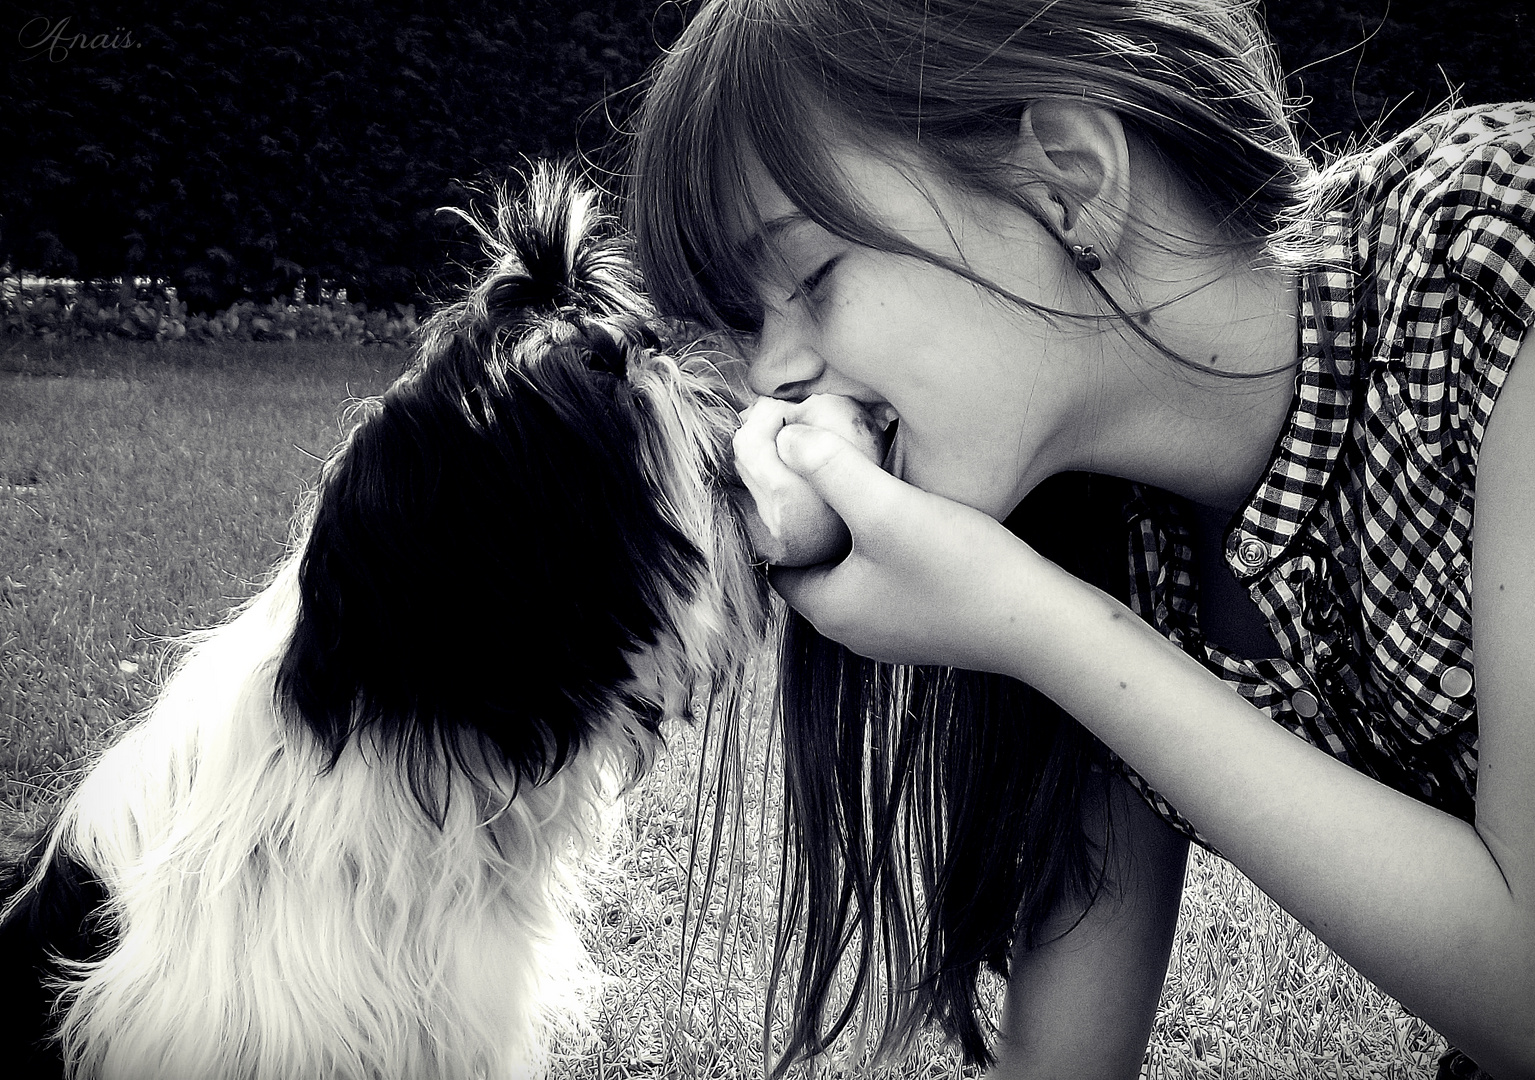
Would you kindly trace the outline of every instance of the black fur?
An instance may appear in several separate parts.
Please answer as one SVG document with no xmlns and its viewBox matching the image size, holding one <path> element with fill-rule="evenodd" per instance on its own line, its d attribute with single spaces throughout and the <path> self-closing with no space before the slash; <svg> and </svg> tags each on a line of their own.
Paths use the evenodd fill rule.
<svg viewBox="0 0 1535 1080">
<path fill-rule="evenodd" d="M 715 611 L 705 624 L 763 629 L 765 582 L 747 565 L 744 536 L 726 498 L 736 403 L 714 369 L 657 356 L 659 327 L 615 222 L 567 172 L 540 167 L 523 200 L 499 202 L 492 222 L 471 218 L 495 264 L 465 297 L 432 317 L 413 365 L 382 397 L 359 404 L 360 419 L 324 467 L 297 559 L 297 615 L 269 685 L 282 723 L 320 748 L 331 770 L 358 740 L 382 752 L 379 767 L 398 769 L 420 809 L 441 828 L 447 814 L 445 771 L 510 780 L 512 788 L 545 782 L 597 735 L 619 739 L 637 771 L 647 762 L 644 734 L 691 705 L 691 686 L 672 686 L 723 662 L 732 648 L 710 637 L 701 656 L 678 657 L 686 628 L 676 625 L 707 585 Z M 96 874 L 56 837 L 7 873 L 0 937 L 0 982 L 11 997 L 5 1042 L 31 1075 L 60 1075 L 63 1067 L 52 1035 L 60 962 L 97 960 L 114 946 L 108 893 Z M 687 471 L 667 472 L 666 431 L 698 434 Z M 695 493 L 713 519 L 680 527 L 674 508 Z M 663 675 L 635 672 L 635 657 L 662 645 L 668 664 Z M 734 568 L 728 585 L 710 572 L 729 560 Z M 644 385 L 630 376 L 648 363 Z"/>
<path fill-rule="evenodd" d="M 111 948 L 115 936 L 101 915 L 108 896 L 100 880 L 84 865 L 62 854 L 53 858 L 38 888 L 31 890 L 0 925 L 0 979 L 8 1004 L 0 1007 L 0 1041 L 7 1049 L 6 1075 L 21 1078 L 60 1076 L 63 1065 L 51 1040 L 53 994 L 47 984 L 63 973 L 59 960 L 84 963 L 98 958 Z M 44 844 L 38 843 L 22 861 L 0 872 L 0 897 L 18 893 L 44 857 Z"/>
<path fill-rule="evenodd" d="M 302 612 L 276 682 L 285 713 L 337 756 L 359 729 L 372 725 L 399 753 L 418 799 L 433 814 L 428 782 L 443 753 L 462 753 L 459 734 L 488 739 L 522 779 L 536 782 L 556 771 L 582 742 L 590 722 L 613 711 L 631 674 L 627 654 L 678 628 L 661 625 L 661 589 L 690 598 L 705 558 L 661 513 L 659 492 L 633 451 L 643 437 L 643 406 L 624 374 L 627 352 L 657 344 L 638 282 L 619 237 L 611 233 L 582 249 L 585 266 L 565 266 L 567 204 L 542 201 L 517 207 L 524 217 L 509 233 L 524 274 L 496 274 L 434 320 L 417 365 L 385 394 L 327 470 L 301 570 Z"/>
</svg>

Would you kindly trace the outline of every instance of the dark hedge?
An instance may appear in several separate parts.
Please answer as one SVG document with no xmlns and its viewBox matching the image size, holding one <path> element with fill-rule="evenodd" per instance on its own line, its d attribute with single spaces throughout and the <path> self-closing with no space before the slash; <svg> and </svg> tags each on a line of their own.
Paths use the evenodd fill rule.
<svg viewBox="0 0 1535 1080">
<path fill-rule="evenodd" d="M 261 299 L 326 285 L 345 287 L 352 302 L 414 301 L 439 291 L 457 233 L 437 208 L 466 201 L 462 183 L 506 177 L 529 157 L 603 146 L 613 128 L 600 103 L 634 82 L 681 23 L 678 13 L 647 0 L 410 3 L 405 0 L 265 0 L 260 4 L 199 0 L 84 3 L 72 9 L 31 8 L 5 1 L 0 95 L 0 256 L 19 269 L 80 278 L 116 277 L 126 271 L 170 282 L 195 310 L 219 309 L 246 295 Z"/>
<path fill-rule="evenodd" d="M 1268 0 L 1264 10 L 1294 97 L 1311 100 L 1302 115 L 1302 130 L 1309 143 L 1323 151 L 1334 151 L 1378 133 L 1392 135 L 1454 99 L 1463 104 L 1535 99 L 1535 5 L 1528 0 Z"/>
<path fill-rule="evenodd" d="M 397 0 L 268 0 L 258 5 L 217 0 L 86 2 L 66 10 L 0 2 L 0 260 L 20 271 L 95 280 L 131 274 L 171 283 L 195 312 L 222 309 L 234 302 L 344 287 L 353 303 L 428 302 L 451 284 L 467 251 L 438 207 L 466 202 L 465 185 L 507 176 L 531 156 L 585 151 L 600 162 L 634 95 L 624 93 L 683 25 L 682 9 L 660 1 L 446 0 L 430 5 Z M 1267 9 L 1294 91 L 1314 99 L 1305 115 L 1309 140 L 1328 149 L 1378 128 L 1392 132 L 1441 103 L 1457 87 L 1466 101 L 1535 96 L 1535 40 L 1526 4 L 1480 0 L 1392 0 L 1350 0 L 1272 0 Z"/>
</svg>

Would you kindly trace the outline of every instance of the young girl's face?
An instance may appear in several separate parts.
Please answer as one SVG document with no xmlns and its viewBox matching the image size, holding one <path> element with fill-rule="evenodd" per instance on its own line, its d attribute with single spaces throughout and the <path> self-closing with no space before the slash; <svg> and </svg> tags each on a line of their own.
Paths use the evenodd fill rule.
<svg viewBox="0 0 1535 1080">
<path fill-rule="evenodd" d="M 864 247 L 827 232 L 799 212 L 758 164 L 750 169 L 755 233 L 742 238 L 744 251 L 752 253 L 764 321 L 750 357 L 748 381 L 757 394 L 797 400 L 816 392 L 847 395 L 879 410 L 888 404 L 900 419 L 889 463 L 893 472 L 919 487 L 1004 518 L 1035 484 L 1050 474 L 1090 463 L 1094 341 L 1090 326 L 1071 320 L 1045 320 L 947 270 L 914 258 Z M 931 253 L 966 264 L 985 280 L 1026 299 L 1059 309 L 1083 309 L 1062 285 L 1071 272 L 1059 245 L 1036 221 L 1017 209 L 957 192 L 942 182 L 859 151 L 835 154 L 851 190 L 882 225 Z"/>
</svg>

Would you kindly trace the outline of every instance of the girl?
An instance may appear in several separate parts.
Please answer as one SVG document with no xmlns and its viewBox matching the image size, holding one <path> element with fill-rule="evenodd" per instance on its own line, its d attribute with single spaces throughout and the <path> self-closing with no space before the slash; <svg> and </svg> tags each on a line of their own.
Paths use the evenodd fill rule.
<svg viewBox="0 0 1535 1080">
<path fill-rule="evenodd" d="M 984 1061 L 975 973 L 986 962 L 1009 975 L 998 1076 L 1136 1076 L 1167 963 L 1189 837 L 1217 849 L 1353 965 L 1437 1028 L 1499 1080 L 1535 1076 L 1535 565 L 1535 359 L 1524 333 L 1535 317 L 1535 109 L 1511 105 L 1450 112 L 1317 172 L 1297 145 L 1275 61 L 1251 4 L 1225 0 L 712 0 L 657 70 L 638 134 L 632 211 L 650 281 L 664 305 L 750 335 L 749 383 L 760 396 L 737 441 L 743 469 L 797 476 L 847 522 L 852 552 L 834 563 L 774 571 L 773 582 L 802 619 L 785 648 L 791 837 L 784 929 L 802 934 L 787 1059 L 824 1050 L 862 999 L 881 1016 L 886 1047 L 935 1018 Z M 896 417 L 883 468 L 814 420 L 823 393 Z M 837 999 L 832 973 L 850 952 L 856 977 L 849 1000 Z"/>
</svg>

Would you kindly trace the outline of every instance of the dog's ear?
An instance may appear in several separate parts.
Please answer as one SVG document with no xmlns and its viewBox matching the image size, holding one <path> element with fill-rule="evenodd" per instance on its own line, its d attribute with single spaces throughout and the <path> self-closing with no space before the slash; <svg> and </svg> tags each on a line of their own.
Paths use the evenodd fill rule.
<svg viewBox="0 0 1535 1080">
<path fill-rule="evenodd" d="M 325 470 L 300 568 L 301 613 L 278 674 L 279 705 L 337 757 L 359 729 L 370 729 L 397 753 L 423 806 L 435 813 L 432 779 L 455 748 L 489 741 L 521 778 L 536 782 L 555 772 L 591 731 L 621 708 L 654 722 L 653 707 L 629 699 L 632 655 L 676 629 L 667 623 L 687 602 L 705 573 L 704 555 L 668 515 L 642 446 L 653 436 L 645 399 L 624 375 L 646 308 L 609 218 L 566 176 L 541 173 L 527 200 L 496 212 L 498 260 L 466 300 L 432 317 L 417 363 L 375 404 Z"/>
<path fill-rule="evenodd" d="M 637 417 L 621 395 L 593 393 L 594 376 L 571 377 L 567 368 L 552 365 L 538 387 L 514 375 L 511 395 L 487 396 L 485 427 L 469 424 L 460 403 L 433 380 L 421 380 L 387 397 L 380 411 L 355 431 L 345 452 L 328 469 L 300 566 L 300 615 L 279 671 L 278 687 L 285 709 L 337 757 L 357 730 L 369 727 L 402 755 L 428 791 L 433 761 L 474 733 L 489 739 L 521 777 L 535 782 L 555 773 L 592 730 L 623 708 L 645 710 L 626 696 L 632 679 L 631 656 L 673 630 L 665 621 L 690 597 L 704 572 L 703 555 L 657 505 L 635 449 Z"/>
</svg>

